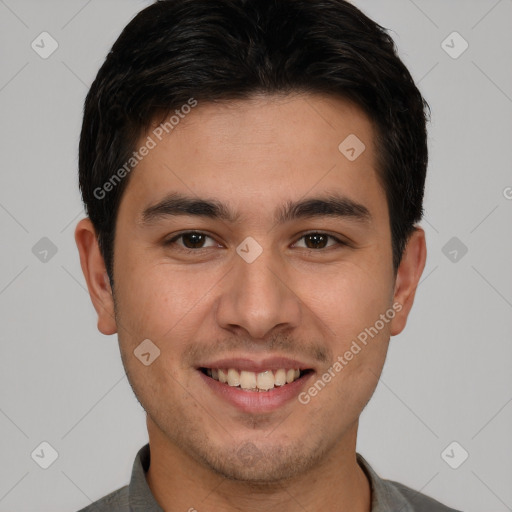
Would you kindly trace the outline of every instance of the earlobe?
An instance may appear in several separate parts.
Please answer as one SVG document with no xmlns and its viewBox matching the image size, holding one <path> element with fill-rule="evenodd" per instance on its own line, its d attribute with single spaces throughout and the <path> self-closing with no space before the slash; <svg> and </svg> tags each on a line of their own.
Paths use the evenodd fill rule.
<svg viewBox="0 0 512 512">
<path fill-rule="evenodd" d="M 399 334 L 405 327 L 408 316 L 413 304 L 416 290 L 425 266 L 426 258 L 426 250 L 425 233 L 423 229 L 416 226 L 408 241 L 397 272 L 393 302 L 401 304 L 401 310 L 396 314 L 391 323 L 391 336 Z"/>
<path fill-rule="evenodd" d="M 78 223 L 75 232 L 75 239 L 79 253 L 81 266 L 87 285 L 91 300 L 98 316 L 98 327 L 99 331 L 106 335 L 116 334 L 117 330 L 117 326 L 115 321 L 113 296 L 103 257 L 100 251 L 95 230 L 92 223 L 89 218 L 85 218 Z"/>
</svg>

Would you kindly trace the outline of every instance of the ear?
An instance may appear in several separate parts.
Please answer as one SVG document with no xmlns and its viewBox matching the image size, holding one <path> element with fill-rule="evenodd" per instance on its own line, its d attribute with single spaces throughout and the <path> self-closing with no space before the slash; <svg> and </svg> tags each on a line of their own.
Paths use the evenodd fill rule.
<svg viewBox="0 0 512 512">
<path fill-rule="evenodd" d="M 117 331 L 117 326 L 115 320 L 113 296 L 104 261 L 100 251 L 95 230 L 91 221 L 88 217 L 78 223 L 75 230 L 75 240 L 79 251 L 81 267 L 86 280 L 89 293 L 94 307 L 98 316 L 98 330 L 105 335 L 115 334 Z"/>
<path fill-rule="evenodd" d="M 399 303 L 402 307 L 396 314 L 391 323 L 391 336 L 399 334 L 405 327 L 408 316 L 413 304 L 415 293 L 426 262 L 426 250 L 425 233 L 422 228 L 415 226 L 415 230 L 411 235 L 408 241 L 398 269 L 395 284 L 394 298 L 393 303 Z"/>
</svg>

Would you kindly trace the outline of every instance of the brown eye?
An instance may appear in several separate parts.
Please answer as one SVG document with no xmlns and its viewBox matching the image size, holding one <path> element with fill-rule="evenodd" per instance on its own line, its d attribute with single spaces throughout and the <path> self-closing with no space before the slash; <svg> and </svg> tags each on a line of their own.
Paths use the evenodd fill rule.
<svg viewBox="0 0 512 512">
<path fill-rule="evenodd" d="M 323 249 L 330 246 L 338 244 L 339 245 L 345 245 L 342 241 L 331 235 L 325 233 L 313 232 L 304 235 L 298 240 L 304 240 L 304 247 L 308 249 Z M 328 245 L 327 246 L 329 239 L 333 239 L 336 243 Z"/>
<path fill-rule="evenodd" d="M 181 236 L 183 241 L 183 245 L 188 248 L 201 248 L 204 243 L 206 236 L 200 233 L 187 233 Z"/>
<path fill-rule="evenodd" d="M 313 249 L 320 248 L 324 248 L 326 245 L 328 238 L 326 235 L 320 234 L 311 234 L 304 237 L 306 244 L 307 247 Z"/>
<path fill-rule="evenodd" d="M 194 250 L 192 249 L 201 249 L 215 246 L 215 241 L 209 236 L 203 233 L 199 232 L 186 232 L 180 234 L 165 242 L 165 246 L 177 246 L 177 248 Z M 210 239 L 213 243 L 205 246 L 206 239 Z M 180 243 L 176 242 L 181 239 L 183 241 Z"/>
</svg>

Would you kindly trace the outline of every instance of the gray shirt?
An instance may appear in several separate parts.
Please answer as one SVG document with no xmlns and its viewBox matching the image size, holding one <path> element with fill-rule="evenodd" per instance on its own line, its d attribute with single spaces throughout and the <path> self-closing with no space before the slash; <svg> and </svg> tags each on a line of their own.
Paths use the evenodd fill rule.
<svg viewBox="0 0 512 512">
<path fill-rule="evenodd" d="M 146 481 L 145 475 L 149 467 L 150 461 L 149 443 L 140 448 L 133 465 L 130 483 L 77 512 L 163 512 L 162 508 L 157 503 Z M 357 461 L 367 476 L 371 484 L 372 502 L 371 512 L 460 512 L 445 506 L 433 499 L 409 488 L 397 482 L 381 479 L 361 455 L 357 453 Z"/>
</svg>

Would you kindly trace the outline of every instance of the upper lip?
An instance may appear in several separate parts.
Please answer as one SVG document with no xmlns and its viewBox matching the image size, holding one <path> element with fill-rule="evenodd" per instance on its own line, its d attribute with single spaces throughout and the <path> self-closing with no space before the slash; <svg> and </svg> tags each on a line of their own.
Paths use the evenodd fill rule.
<svg viewBox="0 0 512 512">
<path fill-rule="evenodd" d="M 205 362 L 198 365 L 198 368 L 228 369 L 232 368 L 234 369 L 258 373 L 267 370 L 291 369 L 308 370 L 313 369 L 312 365 L 293 359 L 286 357 L 276 357 L 266 358 L 258 361 L 252 358 L 244 357 L 238 357 L 234 358 L 226 358 Z"/>
</svg>

